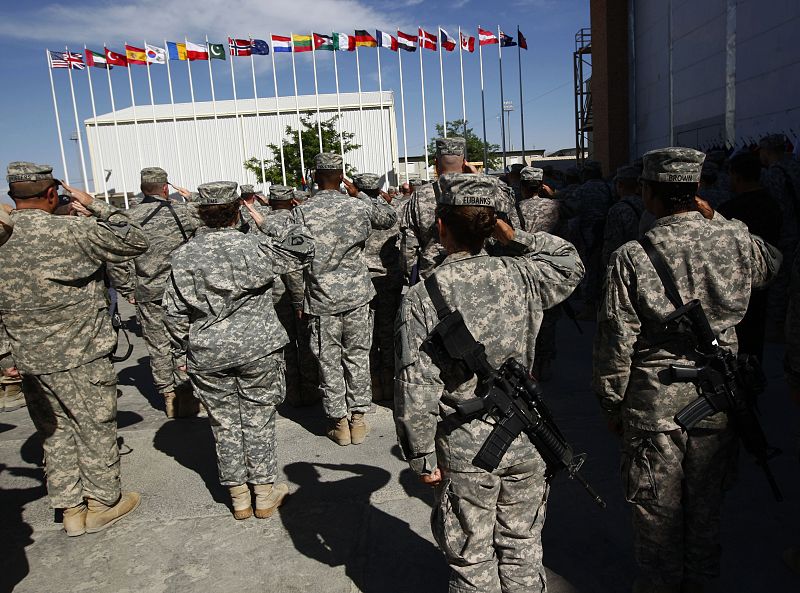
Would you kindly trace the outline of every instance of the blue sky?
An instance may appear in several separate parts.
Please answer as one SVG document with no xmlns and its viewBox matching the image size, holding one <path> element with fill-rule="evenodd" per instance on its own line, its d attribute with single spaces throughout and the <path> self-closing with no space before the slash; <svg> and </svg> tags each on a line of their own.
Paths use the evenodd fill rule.
<svg viewBox="0 0 800 593">
<path fill-rule="evenodd" d="M 529 50 L 522 55 L 526 147 L 553 150 L 574 145 L 572 58 L 575 31 L 589 25 L 589 0 L 507 0 L 488 2 L 481 0 L 293 0 L 289 1 L 241 0 L 235 3 L 201 2 L 197 0 L 131 0 L 125 1 L 73 0 L 67 3 L 3 3 L 0 7 L 0 50 L 6 57 L 0 64 L 0 78 L 5 81 L 5 92 L 0 93 L 0 165 L 4 168 L 12 159 L 50 163 L 62 170 L 44 48 L 81 51 L 84 45 L 101 52 L 104 42 L 113 50 L 124 51 L 124 42 L 142 46 L 143 40 L 160 45 L 164 39 L 201 41 L 224 42 L 227 36 L 266 38 L 271 34 L 338 31 L 352 33 L 353 29 L 415 32 L 418 25 L 435 33 L 439 25 L 455 38 L 459 27 L 475 36 L 478 24 L 490 30 L 498 26 L 511 35 L 518 25 L 528 40 Z M 421 154 L 423 146 L 418 56 L 405 53 L 403 62 L 409 154 Z M 500 144 L 500 103 L 497 46 L 486 46 L 484 56 L 488 141 Z M 80 179 L 76 142 L 68 140 L 75 127 L 66 69 L 53 71 L 71 179 Z M 424 52 L 426 101 L 429 135 L 433 134 L 434 124 L 442 120 L 439 62 L 436 52 Z M 479 134 L 481 123 L 478 51 L 464 56 L 467 117 Z M 505 95 L 518 109 L 512 115 L 512 143 L 519 148 L 519 92 L 516 47 L 503 52 Z M 458 52 L 444 54 L 447 119 L 461 117 L 461 103 Z M 396 54 L 382 49 L 383 88 L 395 90 L 397 117 L 400 122 L 399 83 Z M 375 49 L 361 48 L 362 90 L 378 89 Z M 341 91 L 356 91 L 355 60 L 353 53 L 338 53 Z M 85 71 L 74 71 L 79 120 L 92 117 Z M 232 98 L 229 65 L 215 61 L 214 80 L 218 100 Z M 125 68 L 113 69 L 115 100 L 119 109 L 131 105 Z M 271 62 L 268 56 L 256 56 L 260 96 L 272 96 Z M 249 58 L 236 58 L 238 96 L 252 98 Z M 297 57 L 299 93 L 314 93 L 310 55 Z M 320 92 L 335 92 L 333 70 L 329 56 L 317 55 Z M 293 91 L 289 54 L 276 55 L 279 88 L 282 96 Z M 172 62 L 176 101 L 190 100 L 185 63 Z M 207 64 L 192 69 L 197 100 L 211 100 Z M 156 103 L 169 103 L 165 66 L 151 67 Z M 144 67 L 132 68 L 137 105 L 150 103 Z M 95 76 L 97 113 L 111 111 L 104 77 Z"/>
</svg>

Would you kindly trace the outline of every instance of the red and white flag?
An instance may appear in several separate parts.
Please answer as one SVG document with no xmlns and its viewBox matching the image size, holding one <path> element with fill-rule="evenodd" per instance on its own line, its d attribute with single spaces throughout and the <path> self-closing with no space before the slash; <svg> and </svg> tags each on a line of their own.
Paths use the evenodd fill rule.
<svg viewBox="0 0 800 593">
<path fill-rule="evenodd" d="M 464 35 L 462 32 L 460 41 L 462 50 L 472 53 L 475 49 L 475 37 Z"/>
<path fill-rule="evenodd" d="M 235 56 L 250 56 L 252 52 L 252 44 L 250 39 L 238 39 L 229 37 L 228 40 L 230 55 Z"/>
<path fill-rule="evenodd" d="M 419 42 L 420 48 L 428 49 L 433 51 L 437 51 L 437 37 L 433 34 L 426 31 L 419 27 Z"/>
<path fill-rule="evenodd" d="M 498 42 L 498 38 L 496 34 L 486 30 L 478 28 L 479 38 L 479 45 L 484 46 L 484 45 L 497 44 Z"/>
<path fill-rule="evenodd" d="M 415 52 L 418 38 L 417 36 L 410 34 L 403 33 L 403 32 L 398 30 L 397 33 L 398 47 L 403 50 L 411 52 Z"/>
<path fill-rule="evenodd" d="M 443 29 L 439 27 L 440 43 L 442 49 L 448 51 L 452 51 L 456 48 L 456 43 L 454 39 Z"/>
<path fill-rule="evenodd" d="M 187 55 L 188 59 L 192 61 L 197 60 L 208 60 L 209 58 L 208 48 L 207 45 L 201 45 L 186 41 L 186 45 Z"/>
<path fill-rule="evenodd" d="M 127 67 L 128 65 L 127 58 L 124 54 L 120 54 L 106 48 L 104 48 L 106 60 L 106 63 L 113 66 L 118 66 Z"/>
</svg>

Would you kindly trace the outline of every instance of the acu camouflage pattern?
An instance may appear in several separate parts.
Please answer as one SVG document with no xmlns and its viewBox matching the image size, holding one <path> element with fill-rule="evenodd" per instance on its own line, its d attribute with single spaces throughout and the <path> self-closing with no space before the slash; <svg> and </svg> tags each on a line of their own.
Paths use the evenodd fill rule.
<svg viewBox="0 0 800 593">
<path fill-rule="evenodd" d="M 542 232 L 559 235 L 563 234 L 559 204 L 555 200 L 537 195 L 527 199 L 522 199 L 517 204 L 516 211 L 519 222 L 519 228 L 529 233 Z"/>
<path fill-rule="evenodd" d="M 295 190 L 290 187 L 282 185 L 271 185 L 269 193 L 269 199 L 279 201 L 287 201 L 293 199 Z"/>
<path fill-rule="evenodd" d="M 0 206 L 0 245 L 3 245 L 10 237 L 13 231 L 13 222 L 9 213 L 4 209 Z"/>
<path fill-rule="evenodd" d="M 240 186 L 240 192 L 241 196 L 250 195 L 252 195 L 256 193 L 256 191 L 253 185 L 245 184 Z"/>
<path fill-rule="evenodd" d="M 372 191 L 379 190 L 381 186 L 380 176 L 372 173 L 361 173 L 353 176 L 353 184 L 361 191 Z"/>
<path fill-rule="evenodd" d="M 645 209 L 643 198 L 635 194 L 622 196 L 609 210 L 604 230 L 602 253 L 602 263 L 604 267 L 608 265 L 612 253 L 627 242 L 637 240 L 639 236 L 639 227 L 641 216 Z"/>
<path fill-rule="evenodd" d="M 403 251 L 405 258 L 411 265 L 418 263 L 419 276 L 424 279 L 431 273 L 434 267 L 443 260 L 446 255 L 443 248 L 439 242 L 438 232 L 435 224 L 436 194 L 432 183 L 420 186 L 414 185 L 415 189 L 409 201 L 404 208 L 401 223 L 401 229 L 407 237 Z M 413 235 L 413 241 L 408 241 Z"/>
<path fill-rule="evenodd" d="M 157 167 L 149 167 L 141 169 L 140 177 L 141 183 L 168 183 L 168 174 L 164 169 Z"/>
<path fill-rule="evenodd" d="M 446 138 L 439 138 L 435 140 L 436 154 L 437 157 L 446 156 L 459 156 L 464 158 L 466 154 L 466 140 L 462 137 L 453 136 Z"/>
<path fill-rule="evenodd" d="M 331 153 L 321 153 L 315 156 L 315 170 L 343 170 L 343 160 L 341 154 Z"/>
<path fill-rule="evenodd" d="M 544 173 L 542 169 L 533 167 L 523 167 L 520 171 L 520 181 L 525 183 L 538 182 L 542 182 L 543 180 Z"/>
<path fill-rule="evenodd" d="M 238 184 L 236 182 L 222 181 L 217 181 L 202 184 L 198 186 L 198 196 L 197 203 L 200 205 L 222 205 L 237 201 L 240 197 L 237 191 Z"/>
<path fill-rule="evenodd" d="M 703 152 L 694 149 L 681 147 L 669 147 L 649 151 L 642 156 L 643 165 L 641 178 L 648 181 L 674 183 L 695 183 L 699 182 L 705 156 Z"/>
<path fill-rule="evenodd" d="M 21 161 L 13 161 L 7 167 L 7 176 L 6 178 L 8 183 L 40 181 L 54 179 L 52 175 L 53 166 Z"/>
<path fill-rule="evenodd" d="M 434 187 L 437 205 L 495 207 L 498 190 L 498 180 L 492 177 L 484 175 L 464 173 L 449 173 L 440 176 Z"/>
</svg>

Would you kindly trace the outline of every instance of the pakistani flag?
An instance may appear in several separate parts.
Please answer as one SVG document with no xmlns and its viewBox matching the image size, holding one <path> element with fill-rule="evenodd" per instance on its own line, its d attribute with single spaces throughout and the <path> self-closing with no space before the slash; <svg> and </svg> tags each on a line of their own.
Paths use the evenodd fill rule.
<svg viewBox="0 0 800 593">
<path fill-rule="evenodd" d="M 211 59 L 215 59 L 226 60 L 226 53 L 225 49 L 224 44 L 216 44 L 208 43 L 209 57 Z"/>
</svg>

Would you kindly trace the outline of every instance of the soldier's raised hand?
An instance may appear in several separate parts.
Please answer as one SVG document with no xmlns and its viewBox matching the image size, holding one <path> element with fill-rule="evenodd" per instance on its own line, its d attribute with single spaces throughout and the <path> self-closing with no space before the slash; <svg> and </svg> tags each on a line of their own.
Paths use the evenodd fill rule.
<svg viewBox="0 0 800 593">
<path fill-rule="evenodd" d="M 72 201 L 73 202 L 77 202 L 84 207 L 88 207 L 95 199 L 89 194 L 83 191 L 68 185 L 61 180 L 61 184 L 64 189 L 69 195 Z"/>
<path fill-rule="evenodd" d="M 244 201 L 243 204 L 246 208 L 252 217 L 254 221 L 257 226 L 261 226 L 265 219 L 255 208 L 254 205 L 248 202 Z"/>
<path fill-rule="evenodd" d="M 360 191 L 356 187 L 353 182 L 346 177 L 343 176 L 343 180 L 342 181 L 346 188 L 347 192 L 351 197 L 356 197 Z"/>
</svg>

